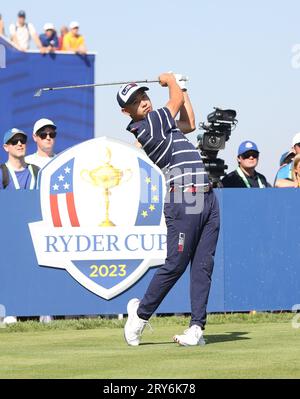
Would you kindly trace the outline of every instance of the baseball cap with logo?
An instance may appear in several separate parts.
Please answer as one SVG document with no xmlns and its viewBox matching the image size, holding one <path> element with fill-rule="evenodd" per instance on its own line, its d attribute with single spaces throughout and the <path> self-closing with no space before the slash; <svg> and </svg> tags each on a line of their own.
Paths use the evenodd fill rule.
<svg viewBox="0 0 300 399">
<path fill-rule="evenodd" d="M 150 88 L 144 86 L 140 86 L 133 82 L 122 85 L 117 94 L 117 100 L 120 106 L 120 107 L 124 108 L 124 107 L 132 102 L 134 98 L 134 94 L 138 92 L 139 91 L 148 91 L 149 89 Z"/>
<path fill-rule="evenodd" d="M 245 141 L 241 143 L 238 150 L 238 156 L 239 156 L 243 154 L 248 151 L 255 151 L 259 153 L 259 151 L 256 144 L 254 142 L 250 141 Z"/>
<path fill-rule="evenodd" d="M 296 134 L 293 138 L 292 142 L 292 146 L 294 146 L 299 143 L 300 143 L 300 132 Z"/>
<path fill-rule="evenodd" d="M 27 137 L 27 134 L 23 131 L 17 128 L 11 128 L 13 129 L 9 129 L 4 135 L 3 144 L 7 144 L 15 135 L 20 134 L 21 134 Z"/>
<path fill-rule="evenodd" d="M 56 125 L 51 120 L 44 118 L 42 118 L 35 122 L 33 130 L 33 134 L 35 134 L 42 128 L 47 126 L 51 126 L 55 128 L 53 129 L 56 129 Z"/>
</svg>

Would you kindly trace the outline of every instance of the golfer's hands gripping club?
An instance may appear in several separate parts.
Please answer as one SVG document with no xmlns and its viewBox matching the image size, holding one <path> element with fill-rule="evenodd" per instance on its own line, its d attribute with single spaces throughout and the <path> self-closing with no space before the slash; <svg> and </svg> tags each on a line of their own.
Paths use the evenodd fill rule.
<svg viewBox="0 0 300 399">
<path fill-rule="evenodd" d="M 181 74 L 175 73 L 173 74 L 179 87 L 184 91 L 187 91 L 187 80 L 189 79 Z"/>
<path fill-rule="evenodd" d="M 184 91 L 186 91 L 186 82 L 188 81 L 188 77 L 185 76 L 181 74 L 175 74 L 172 72 L 167 72 L 169 73 L 164 73 L 160 75 L 158 79 L 161 86 L 164 87 L 168 86 L 168 85 L 170 82 L 175 80 L 179 87 Z"/>
</svg>

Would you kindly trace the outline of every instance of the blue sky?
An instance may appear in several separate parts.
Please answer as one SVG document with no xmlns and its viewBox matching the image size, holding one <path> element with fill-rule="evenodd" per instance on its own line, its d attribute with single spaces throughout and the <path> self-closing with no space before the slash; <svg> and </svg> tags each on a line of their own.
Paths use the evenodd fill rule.
<svg viewBox="0 0 300 399">
<path fill-rule="evenodd" d="M 31 0 L 2 2 L 0 12 L 3 17 L 7 32 L 9 23 L 15 21 L 17 12 L 22 8 L 26 11 L 28 19 L 40 33 L 45 22 L 52 22 L 58 27 L 73 20 L 79 21 L 81 33 L 85 36 L 88 49 L 97 52 L 96 67 L 96 82 L 114 81 L 155 78 L 162 72 L 172 70 L 189 76 L 189 90 L 196 116 L 197 125 L 217 106 L 236 109 L 239 123 L 226 145 L 226 149 L 219 152 L 219 157 L 224 158 L 230 170 L 235 169 L 237 148 L 241 141 L 249 139 L 256 142 L 261 152 L 260 164 L 257 170 L 264 174 L 272 182 L 279 163 L 280 155 L 290 147 L 292 138 L 300 129 L 299 95 L 300 81 L 300 63 L 295 62 L 300 50 L 293 53 L 294 46 L 300 43 L 300 2 L 295 0 L 282 1 L 278 0 L 250 1 L 226 0 L 200 0 L 172 1 L 154 0 L 143 2 L 135 0 L 119 1 L 115 0 L 105 1 L 87 0 L 83 2 L 66 0 L 62 1 L 53 0 L 48 4 Z M 116 87 L 96 88 L 96 135 L 114 137 L 130 143 L 134 140 L 125 130 L 128 121 L 120 112 L 115 99 Z M 150 94 L 155 107 L 163 106 L 167 100 L 167 90 L 153 83 Z M 195 145 L 198 130 L 189 136 Z"/>
</svg>

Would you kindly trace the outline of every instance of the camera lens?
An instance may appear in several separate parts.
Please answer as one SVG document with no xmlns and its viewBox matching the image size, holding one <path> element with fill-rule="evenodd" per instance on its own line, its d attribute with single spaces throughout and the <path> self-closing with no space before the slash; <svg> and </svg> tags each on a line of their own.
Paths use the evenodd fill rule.
<svg viewBox="0 0 300 399">
<path fill-rule="evenodd" d="M 214 135 L 210 135 L 212 136 L 209 136 L 207 142 L 210 147 L 215 148 L 219 148 L 220 144 L 220 138 Z"/>
</svg>

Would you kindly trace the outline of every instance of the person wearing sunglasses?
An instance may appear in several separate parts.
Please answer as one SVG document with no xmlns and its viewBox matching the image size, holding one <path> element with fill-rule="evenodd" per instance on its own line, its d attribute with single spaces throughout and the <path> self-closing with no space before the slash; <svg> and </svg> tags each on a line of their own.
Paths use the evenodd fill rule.
<svg viewBox="0 0 300 399">
<path fill-rule="evenodd" d="M 34 153 L 29 155 L 25 158 L 26 162 L 32 164 L 37 165 L 40 169 L 47 165 L 47 163 L 51 161 L 55 155 L 54 150 L 56 134 L 56 126 L 52 121 L 48 119 L 42 118 L 35 122 L 33 130 L 33 139 L 37 146 L 37 151 Z"/>
<path fill-rule="evenodd" d="M 0 189 L 16 190 L 23 189 L 29 189 L 31 190 L 36 189 L 37 181 L 37 176 L 39 169 L 36 165 L 30 165 L 25 162 L 25 158 L 27 138 L 27 134 L 23 131 L 17 128 L 13 128 L 4 133 L 3 144 L 3 149 L 7 152 L 8 156 L 7 162 L 0 165 Z M 11 315 L 3 318 L 3 324 L 12 324 L 17 322 L 17 317 Z"/>
<path fill-rule="evenodd" d="M 3 147 L 8 155 L 8 159 L 6 163 L 0 165 L 1 170 L 0 179 L 0 189 L 29 189 L 31 190 L 36 189 L 37 176 L 39 168 L 33 165 L 26 163 L 25 159 L 27 138 L 27 134 L 23 131 L 13 127 L 4 134 L 3 143 Z"/>
<path fill-rule="evenodd" d="M 56 126 L 51 119 L 42 118 L 36 121 L 33 128 L 33 133 L 32 137 L 37 146 L 37 151 L 34 153 L 29 155 L 25 158 L 26 162 L 37 166 L 41 169 L 47 165 L 55 156 L 54 150 L 56 134 Z M 49 315 L 40 315 L 40 322 L 47 323 L 51 322 L 53 320 L 53 316 Z"/>
<path fill-rule="evenodd" d="M 259 158 L 259 152 L 257 146 L 254 142 L 248 140 L 241 143 L 239 147 L 237 157 L 238 165 L 237 169 L 225 176 L 222 180 L 222 184 L 224 188 L 259 188 L 272 187 L 267 181 L 264 175 L 258 173 L 255 169 L 257 166 Z"/>
</svg>

